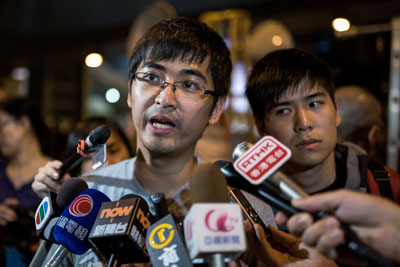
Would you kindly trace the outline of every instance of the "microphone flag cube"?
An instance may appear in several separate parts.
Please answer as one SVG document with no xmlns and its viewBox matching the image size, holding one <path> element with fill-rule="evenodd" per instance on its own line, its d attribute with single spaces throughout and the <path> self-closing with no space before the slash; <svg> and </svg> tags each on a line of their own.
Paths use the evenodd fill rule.
<svg viewBox="0 0 400 267">
<path fill-rule="evenodd" d="M 43 235 L 44 231 L 43 230 L 51 219 L 60 214 L 57 213 L 62 213 L 57 209 L 59 208 L 55 205 L 56 201 L 56 193 L 50 191 L 46 195 L 42 200 L 35 212 L 35 225 L 37 233 L 37 236 L 42 239 L 43 239 Z"/>
<path fill-rule="evenodd" d="M 112 254 L 115 254 L 121 263 L 134 263 L 147 262 L 149 258 L 148 252 L 145 246 L 145 241 L 146 231 L 154 221 L 154 217 L 149 211 L 147 203 L 142 198 L 131 198 L 116 201 L 103 203 L 98 214 L 93 226 L 92 230 L 89 235 L 89 240 L 108 260 Z"/>
<path fill-rule="evenodd" d="M 184 220 L 184 226 L 185 240 L 189 253 L 191 259 L 197 262 L 207 262 L 208 258 L 211 254 L 219 253 L 224 255 L 224 261 L 228 262 L 233 260 L 246 250 L 246 241 L 241 210 L 238 204 L 230 203 L 195 203 L 191 208 Z"/>
<path fill-rule="evenodd" d="M 146 237 L 146 243 L 153 266 L 169 266 L 184 267 L 188 267 L 193 266 L 190 260 L 188 255 L 180 233 L 175 224 L 175 222 L 171 214 L 168 215 L 159 220 L 148 229 Z"/>
<path fill-rule="evenodd" d="M 257 185 L 262 183 L 282 166 L 291 156 L 291 150 L 288 148 L 272 136 L 264 136 L 250 148 L 239 158 L 233 164 L 235 170 L 251 183 Z"/>
<path fill-rule="evenodd" d="M 89 248 L 86 243 L 88 238 L 89 233 L 93 225 L 94 221 L 102 203 L 110 200 L 105 194 L 95 189 L 88 189 L 80 193 L 64 211 L 58 219 L 54 228 L 53 234 L 56 241 L 58 242 L 75 254 L 80 255 L 86 252 Z"/>
</svg>

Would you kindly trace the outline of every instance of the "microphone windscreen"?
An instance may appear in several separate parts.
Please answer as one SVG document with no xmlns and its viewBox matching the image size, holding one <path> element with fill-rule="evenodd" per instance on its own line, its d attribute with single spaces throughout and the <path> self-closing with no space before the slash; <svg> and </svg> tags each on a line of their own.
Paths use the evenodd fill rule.
<svg viewBox="0 0 400 267">
<path fill-rule="evenodd" d="M 93 144 L 97 145 L 101 145 L 106 143 L 111 134 L 111 132 L 110 128 L 106 125 L 101 125 L 93 130 L 89 135 L 90 140 Z"/>
<path fill-rule="evenodd" d="M 71 178 L 67 180 L 61 186 L 56 198 L 56 202 L 58 206 L 62 210 L 64 210 L 73 200 L 76 196 L 85 190 L 89 188 L 87 184 L 83 179 L 79 178 Z"/>
<path fill-rule="evenodd" d="M 192 203 L 224 203 L 229 202 L 227 187 L 227 183 L 225 177 L 217 166 L 211 163 L 204 163 L 196 167 L 191 176 L 190 181 L 190 185 L 189 189 Z"/>
<path fill-rule="evenodd" d="M 245 141 L 246 142 L 242 142 L 237 145 L 236 146 L 233 151 L 232 155 L 233 161 L 235 161 L 239 158 L 248 150 L 254 145 L 250 143 Z"/>
<path fill-rule="evenodd" d="M 57 221 L 56 226 L 55 224 L 53 235 L 55 240 L 70 250 L 74 254 L 80 255 L 86 252 L 89 248 L 86 241 L 96 218 L 102 203 L 110 201 L 110 199 L 103 193 L 95 189 L 87 189 L 77 196 L 72 202 L 64 211 Z"/>
</svg>

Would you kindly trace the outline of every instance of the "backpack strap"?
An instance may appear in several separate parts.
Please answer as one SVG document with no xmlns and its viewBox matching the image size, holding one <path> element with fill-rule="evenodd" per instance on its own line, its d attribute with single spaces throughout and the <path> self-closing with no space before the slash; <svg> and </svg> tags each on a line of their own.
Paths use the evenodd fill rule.
<svg viewBox="0 0 400 267">
<path fill-rule="evenodd" d="M 359 154 L 361 155 L 357 155 L 359 162 L 360 183 L 360 188 L 365 189 L 367 192 L 369 187 L 368 184 L 368 160 L 367 155 L 363 154 Z"/>
<path fill-rule="evenodd" d="M 394 200 L 394 198 L 390 182 L 390 175 L 386 169 L 380 164 L 376 162 L 370 162 L 369 160 L 368 164 L 368 168 L 372 173 L 374 178 L 378 185 L 381 195 L 389 199 Z"/>
</svg>

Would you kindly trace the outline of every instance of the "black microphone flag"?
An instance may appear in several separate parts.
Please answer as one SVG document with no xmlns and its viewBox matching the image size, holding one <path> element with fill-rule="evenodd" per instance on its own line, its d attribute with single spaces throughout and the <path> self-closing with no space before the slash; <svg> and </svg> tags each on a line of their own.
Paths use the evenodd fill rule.
<svg viewBox="0 0 400 267">
<path fill-rule="evenodd" d="M 95 248 L 99 250 L 107 259 L 114 258 L 120 263 L 138 263 L 150 261 L 145 244 L 145 238 L 146 230 L 155 221 L 154 217 L 149 211 L 148 205 L 145 200 L 139 197 L 124 199 L 116 201 L 103 203 L 101 207 L 89 236 L 89 240 Z"/>
</svg>

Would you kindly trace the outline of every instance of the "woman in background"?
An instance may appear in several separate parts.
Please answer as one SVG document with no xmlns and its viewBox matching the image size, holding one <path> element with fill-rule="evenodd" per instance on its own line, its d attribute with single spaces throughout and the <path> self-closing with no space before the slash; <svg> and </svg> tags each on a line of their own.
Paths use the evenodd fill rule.
<svg viewBox="0 0 400 267">
<path fill-rule="evenodd" d="M 23 266 L 31 259 L 35 249 L 31 246 L 36 243 L 34 223 L 33 217 L 36 208 L 41 200 L 33 191 L 31 187 L 32 182 L 37 169 L 51 159 L 45 152 L 44 142 L 40 142 L 40 138 L 46 138 L 48 144 L 50 139 L 49 132 L 40 118 L 40 114 L 39 110 L 30 100 L 19 98 L 9 100 L 0 104 L 0 148 L 3 158 L 0 159 L 0 225 L 6 244 L 6 252 L 7 266 Z"/>
</svg>

